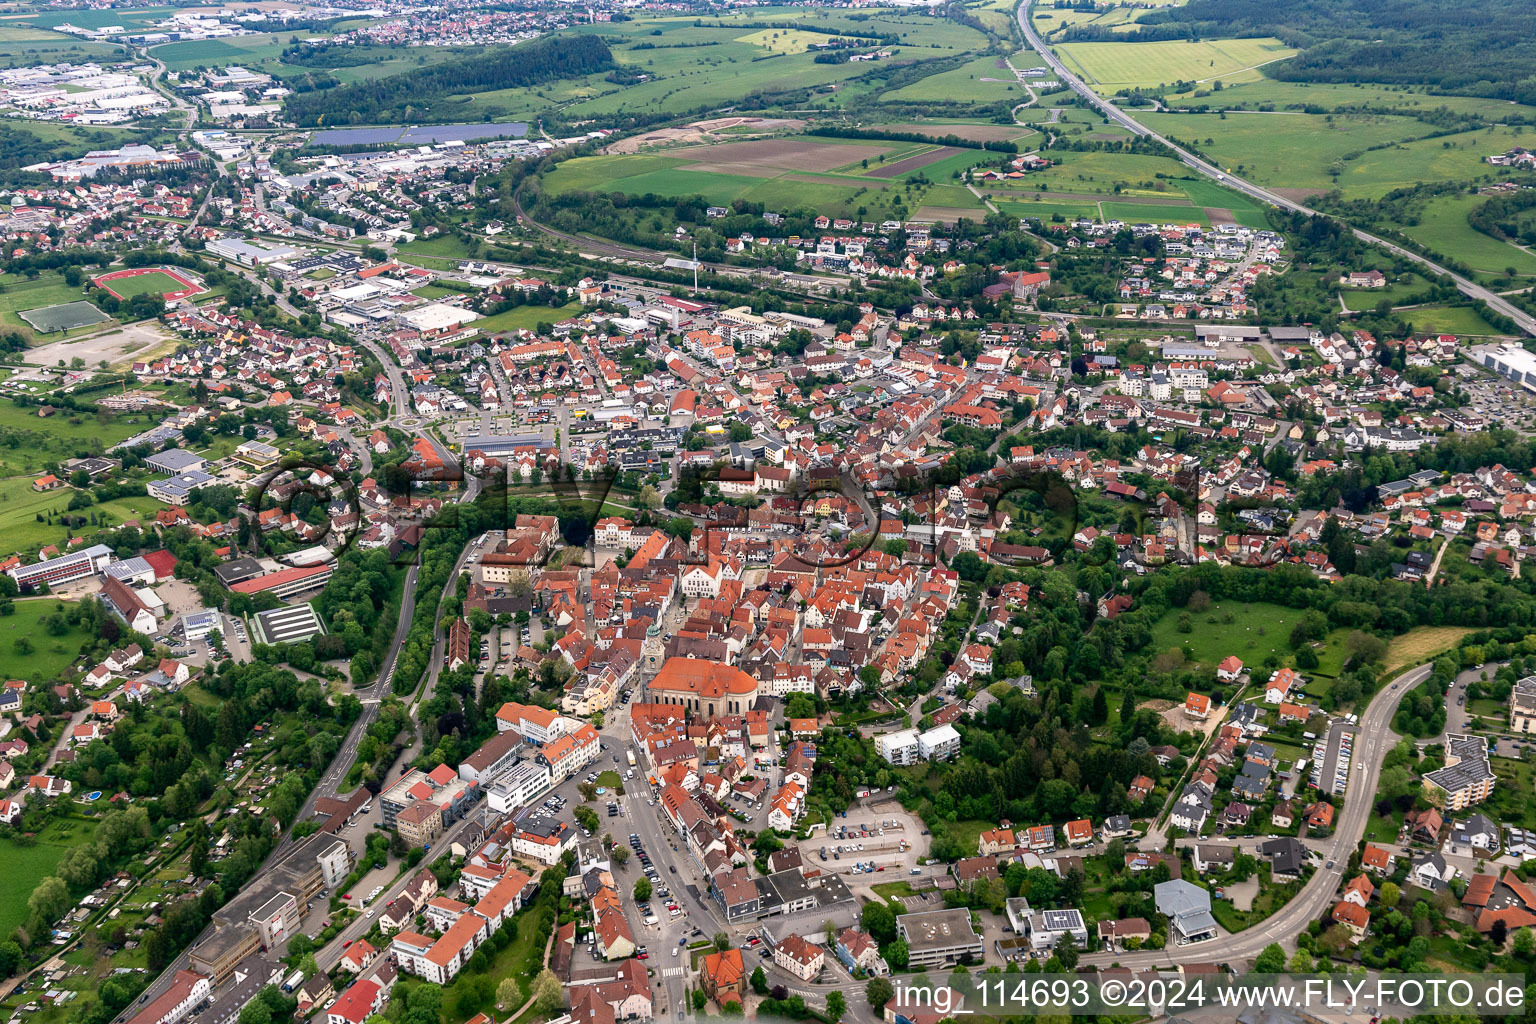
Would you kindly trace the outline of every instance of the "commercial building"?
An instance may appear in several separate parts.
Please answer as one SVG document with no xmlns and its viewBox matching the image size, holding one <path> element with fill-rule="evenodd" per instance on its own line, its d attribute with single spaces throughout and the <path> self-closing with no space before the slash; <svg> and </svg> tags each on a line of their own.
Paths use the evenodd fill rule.
<svg viewBox="0 0 1536 1024">
<path fill-rule="evenodd" d="M 533 803 L 547 792 L 553 780 L 548 766 L 535 758 L 517 762 L 505 773 L 495 778 L 486 791 L 488 805 L 492 811 L 501 814 L 508 814 Z"/>
<path fill-rule="evenodd" d="M 1509 379 L 1521 384 L 1531 390 L 1536 390 L 1536 356 L 1519 345 L 1505 344 L 1494 346 L 1477 346 L 1472 349 L 1474 357 L 1480 364 Z"/>
<path fill-rule="evenodd" d="M 897 919 L 898 937 L 907 942 L 909 949 L 909 966 L 924 967 L 952 964 L 966 959 L 981 960 L 984 954 L 982 939 L 972 927 L 969 909 L 957 908 L 901 915 Z"/>
<path fill-rule="evenodd" d="M 276 243 L 256 242 L 234 237 L 228 237 L 207 242 L 204 247 L 205 251 L 216 258 L 229 260 L 241 266 L 253 268 L 273 264 L 301 254 L 300 250 Z"/>
<path fill-rule="evenodd" d="M 333 887 L 343 881 L 353 866 L 349 845 L 335 836 L 322 832 L 305 839 L 280 863 L 257 874 L 247 886 L 213 916 L 212 928 L 189 950 L 191 968 L 209 978 L 215 987 L 224 983 L 246 957 L 273 943 L 285 944 L 297 922 L 298 910 L 325 887 Z"/>
<path fill-rule="evenodd" d="M 576 832 L 567 822 L 531 823 L 522 825 L 512 834 L 511 847 L 514 855 L 551 865 L 559 861 L 565 852 L 574 846 L 576 839 Z"/>
<path fill-rule="evenodd" d="M 463 817 L 480 798 L 480 789 L 477 783 L 460 777 L 456 770 L 445 765 L 439 765 L 428 774 L 413 768 L 379 795 L 382 823 L 385 829 L 395 828 L 397 819 L 413 805 L 431 805 L 441 811 L 441 821 L 431 819 L 430 812 L 412 811 L 411 826 L 417 830 L 435 825 L 440 832 Z"/>
</svg>

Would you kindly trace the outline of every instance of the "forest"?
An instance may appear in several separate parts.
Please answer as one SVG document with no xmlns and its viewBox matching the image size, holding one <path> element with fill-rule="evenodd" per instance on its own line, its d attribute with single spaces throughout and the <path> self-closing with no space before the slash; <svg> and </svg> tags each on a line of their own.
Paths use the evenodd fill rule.
<svg viewBox="0 0 1536 1024">
<path fill-rule="evenodd" d="M 471 100 L 465 94 L 523 87 L 557 79 L 610 70 L 615 66 L 610 50 L 600 38 L 590 36 L 544 38 L 466 58 L 452 60 L 406 74 L 325 90 L 291 94 L 286 100 L 286 116 L 302 127 L 354 124 L 395 124 L 466 116 Z M 476 121 L 494 117 L 497 111 L 483 104 L 472 106 Z"/>
<path fill-rule="evenodd" d="M 1425 85 L 1439 90 L 1525 102 L 1536 102 L 1536 77 L 1532 77 L 1529 43 L 1536 31 L 1536 7 L 1522 0 L 1469 0 L 1456 6 L 1452 17 L 1444 5 L 1427 0 L 1192 0 L 1189 4 L 1144 14 L 1137 31 L 1116 33 L 1107 27 L 1077 27 L 1067 32 L 1067 38 L 1122 41 L 1273 36 L 1304 51 L 1294 59 L 1266 66 L 1265 74 L 1283 81 L 1370 82 Z"/>
</svg>

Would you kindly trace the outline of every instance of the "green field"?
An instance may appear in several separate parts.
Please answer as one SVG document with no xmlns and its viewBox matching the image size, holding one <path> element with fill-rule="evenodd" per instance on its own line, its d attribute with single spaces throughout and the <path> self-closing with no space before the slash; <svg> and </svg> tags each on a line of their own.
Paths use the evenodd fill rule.
<svg viewBox="0 0 1536 1024">
<path fill-rule="evenodd" d="M 75 457 L 78 453 L 101 454 L 107 447 L 159 422 L 159 418 L 145 413 L 134 413 L 99 416 L 70 411 L 61 411 L 47 418 L 38 417 L 36 410 L 20 407 L 9 401 L 0 400 L 0 473 L 8 475 L 39 474 L 44 464 L 64 457 Z M 32 477 L 24 481 L 29 489 Z"/>
<path fill-rule="evenodd" d="M 52 679 L 77 657 L 83 642 L 91 638 L 78 628 L 71 627 L 61 635 L 50 634 L 41 623 L 68 604 L 51 597 L 15 601 L 15 614 L 0 617 L 0 656 L 4 661 L 8 678 L 23 678 L 33 682 L 42 682 Z M 29 653 L 23 654 L 16 651 L 15 642 L 24 637 L 34 649 Z"/>
<path fill-rule="evenodd" d="M 1477 231 L 1465 220 L 1469 211 L 1487 200 L 1480 196 L 1461 194 L 1435 197 L 1427 202 L 1417 224 L 1400 226 L 1403 232 L 1433 250 L 1463 262 L 1485 277 L 1501 275 L 1511 266 L 1521 276 L 1536 276 L 1536 255 Z"/>
<path fill-rule="evenodd" d="M 13 838 L 0 839 L 0 857 L 4 858 L 8 866 L 6 871 L 0 874 L 0 934 L 8 936 L 18 927 L 25 924 L 27 916 L 27 900 L 38 882 L 52 873 L 61 858 L 70 848 L 89 842 L 94 828 L 89 822 L 63 820 L 50 823 L 36 838 L 35 844 L 24 845 Z"/>
<path fill-rule="evenodd" d="M 1464 335 L 1492 335 L 1500 333 L 1472 307 L 1449 307 L 1442 306 L 1407 309 L 1398 314 L 1412 324 L 1415 331 Z"/>
<path fill-rule="evenodd" d="M 82 286 L 71 287 L 65 283 L 60 273 L 44 273 L 32 280 L 8 277 L 1 287 L 0 296 L 0 320 L 6 327 L 17 328 L 30 334 L 33 329 L 17 316 L 18 311 L 27 310 L 81 300 L 86 297 Z M 64 335 L 53 335 L 50 340 Z"/>
<path fill-rule="evenodd" d="M 1435 127 L 1413 117 L 1373 114 L 1311 114 L 1296 112 L 1250 112 L 1228 114 L 1142 114 L 1137 118 L 1154 130 L 1191 144 L 1213 160 L 1260 184 L 1280 188 L 1328 190 L 1337 186 L 1348 197 L 1378 198 L 1391 190 L 1433 180 L 1504 180 L 1483 158 L 1519 146 L 1536 147 L 1536 130 L 1499 128 L 1425 139 Z"/>
<path fill-rule="evenodd" d="M 1194 660 L 1203 666 L 1213 668 L 1226 657 L 1235 654 L 1249 667 L 1255 666 L 1272 652 L 1286 658 L 1290 653 L 1289 634 L 1302 615 L 1303 611 L 1272 604 L 1216 601 L 1205 612 L 1189 612 L 1184 609 L 1171 609 L 1154 625 L 1152 647 L 1159 651 L 1186 646 L 1192 651 Z M 1177 628 L 1180 615 L 1189 614 L 1192 630 L 1182 634 Z M 1222 621 L 1229 614 L 1232 622 Z"/>
<path fill-rule="evenodd" d="M 1109 91 L 1127 88 L 1150 87 L 1182 81 L 1205 82 L 1221 79 L 1225 83 L 1257 80 L 1263 76 L 1256 68 L 1267 63 L 1293 56 L 1297 51 L 1272 38 L 1203 41 L 1111 42 L 1076 42 L 1054 47 L 1065 64 L 1089 82 Z"/>
<path fill-rule="evenodd" d="M 557 323 L 581 313 L 583 309 L 580 303 L 572 303 L 559 308 L 537 305 L 526 305 L 474 322 L 473 326 L 478 328 L 484 333 L 522 329 L 532 330 L 540 323 Z"/>
<path fill-rule="evenodd" d="M 103 287 L 107 287 L 125 300 L 130 299 L 142 294 L 150 294 L 158 296 L 182 291 L 186 288 L 179 280 L 160 270 L 131 277 L 115 279 L 106 283 Z"/>
<path fill-rule="evenodd" d="M 56 521 L 49 524 L 47 518 L 65 513 L 74 490 L 68 487 L 42 492 L 32 491 L 32 476 L 0 479 L 0 554 L 33 554 L 50 543 L 62 548 L 71 535 L 71 530 Z M 141 496 L 119 498 L 91 506 L 77 513 L 88 517 L 94 513 L 101 528 L 131 520 L 149 521 L 164 505 L 152 498 Z M 74 535 L 88 535 L 99 527 L 87 526 L 73 530 Z M 36 517 L 40 514 L 45 518 L 41 521 Z"/>
<path fill-rule="evenodd" d="M 982 102 L 1008 101 L 1021 102 L 1029 98 L 1010 70 L 1001 64 L 1001 58 L 989 56 L 971 61 L 954 70 L 931 75 L 905 87 L 882 94 L 880 99 L 885 102 L 918 101 L 946 101 L 960 98 Z"/>
</svg>

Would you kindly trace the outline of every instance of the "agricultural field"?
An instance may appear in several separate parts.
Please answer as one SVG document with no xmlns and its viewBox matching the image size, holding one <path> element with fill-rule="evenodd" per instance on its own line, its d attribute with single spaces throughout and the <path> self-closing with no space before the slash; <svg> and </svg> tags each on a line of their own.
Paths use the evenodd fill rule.
<svg viewBox="0 0 1536 1024">
<path fill-rule="evenodd" d="M 1494 179 L 1500 176 L 1482 158 L 1519 146 L 1536 146 L 1536 130 L 1500 128 L 1425 139 L 1435 128 L 1417 118 L 1372 114 L 1309 114 L 1297 112 L 1254 112 L 1228 114 L 1142 114 L 1137 119 L 1171 138 L 1195 144 L 1207 156 L 1259 184 L 1275 188 L 1325 191 L 1337 187 L 1349 198 L 1377 198 L 1394 189 L 1428 181 Z"/>
<path fill-rule="evenodd" d="M 921 101 L 938 102 L 962 99 L 979 102 L 1024 101 L 1028 96 L 1002 58 L 987 56 L 969 62 L 953 70 L 931 75 L 905 87 L 883 93 L 880 97 L 881 102 Z"/>
<path fill-rule="evenodd" d="M 1064 64 L 1102 91 L 1111 92 L 1123 89 L 1148 88 L 1180 81 L 1211 82 L 1219 79 L 1224 83 L 1260 80 L 1258 67 L 1293 56 L 1297 51 L 1272 38 L 1205 41 L 1111 42 L 1073 42 L 1055 47 Z"/>
<path fill-rule="evenodd" d="M 915 208 L 929 201 L 921 194 L 931 186 L 916 185 L 908 196 L 905 178 L 920 175 L 936 183 L 947 183 L 954 171 L 997 157 L 982 151 L 900 142 L 798 138 L 747 141 L 671 150 L 664 155 L 618 155 L 575 158 L 562 163 L 544 179 L 544 189 L 555 194 L 572 191 L 617 191 L 675 197 L 700 194 L 711 204 L 724 205 L 739 197 L 773 207 L 815 206 L 829 214 L 865 209 L 868 217 L 890 208 L 899 194 L 905 207 Z M 951 187 L 938 205 L 952 205 L 955 191 L 969 191 Z"/>
</svg>

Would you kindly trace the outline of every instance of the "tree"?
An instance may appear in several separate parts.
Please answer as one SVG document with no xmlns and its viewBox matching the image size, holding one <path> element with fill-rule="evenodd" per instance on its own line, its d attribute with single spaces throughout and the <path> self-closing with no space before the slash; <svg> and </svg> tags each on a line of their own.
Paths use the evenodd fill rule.
<svg viewBox="0 0 1536 1024">
<path fill-rule="evenodd" d="M 886 903 L 873 901 L 864 905 L 861 914 L 861 924 L 864 930 L 874 938 L 878 944 L 894 941 L 896 935 L 896 922 L 894 913 Z"/>
<path fill-rule="evenodd" d="M 841 991 L 833 990 L 827 995 L 827 1014 L 835 1024 L 841 1020 L 846 1010 L 846 1000 Z"/>
<path fill-rule="evenodd" d="M 754 970 L 749 980 L 753 992 L 758 995 L 765 995 L 769 989 L 766 979 L 765 972 L 760 964 Z"/>
<path fill-rule="evenodd" d="M 1512 942 L 1512 950 L 1515 955 L 1529 959 L 1536 951 L 1536 934 L 1528 927 L 1522 927 L 1515 932 Z M 3 973 L 4 965 L 0 960 L 0 973 Z"/>
<path fill-rule="evenodd" d="M 642 487 L 636 500 L 637 507 L 646 510 L 653 510 L 661 506 L 661 497 L 654 486 L 647 484 Z"/>
<path fill-rule="evenodd" d="M 518 1007 L 521 996 L 519 985 L 515 977 L 510 976 L 505 978 L 497 985 L 495 997 L 498 1008 L 508 1010 Z"/>
<path fill-rule="evenodd" d="M 712 940 L 716 950 L 722 952 L 729 948 L 730 944 L 730 936 L 726 933 L 722 931 L 715 933 Z"/>
<path fill-rule="evenodd" d="M 563 1004 L 563 993 L 560 978 L 551 970 L 546 968 L 536 977 L 532 991 L 535 1013 L 545 1016 L 551 1015 L 560 1009 Z"/>
<path fill-rule="evenodd" d="M 692 996 L 692 1001 L 693 1007 L 696 1013 L 702 1013 L 707 1004 L 707 995 L 700 989 L 694 989 Z"/>
<path fill-rule="evenodd" d="M 1275 974 L 1285 971 L 1286 959 L 1284 951 L 1278 943 L 1271 943 L 1264 948 L 1255 960 L 1254 969 L 1256 973 L 1265 974 Z"/>
<path fill-rule="evenodd" d="M 637 903 L 643 903 L 650 900 L 652 893 L 652 887 L 648 878 L 642 877 L 636 881 L 633 890 L 633 897 Z"/>
<path fill-rule="evenodd" d="M 269 1006 L 263 1001 L 256 998 L 246 1005 L 239 1014 L 239 1024 L 272 1024 L 272 1012 Z"/>
<path fill-rule="evenodd" d="M 884 949 L 884 957 L 893 969 L 902 970 L 906 969 L 909 959 L 909 947 L 906 941 L 898 939 L 888 944 Z"/>
<path fill-rule="evenodd" d="M 1379 899 L 1382 906 L 1389 910 L 1393 909 L 1399 902 L 1401 895 L 1400 887 L 1395 882 L 1387 881 L 1382 885 L 1379 895 Z"/>
<path fill-rule="evenodd" d="M 1291 973 L 1298 974 L 1305 974 L 1312 973 L 1316 966 L 1313 958 L 1307 950 L 1298 948 L 1289 960 L 1288 968 Z"/>
<path fill-rule="evenodd" d="M 894 989 L 892 983 L 883 977 L 876 977 L 869 980 L 866 986 L 866 997 L 870 1006 L 879 1013 L 894 995 Z"/>
</svg>

